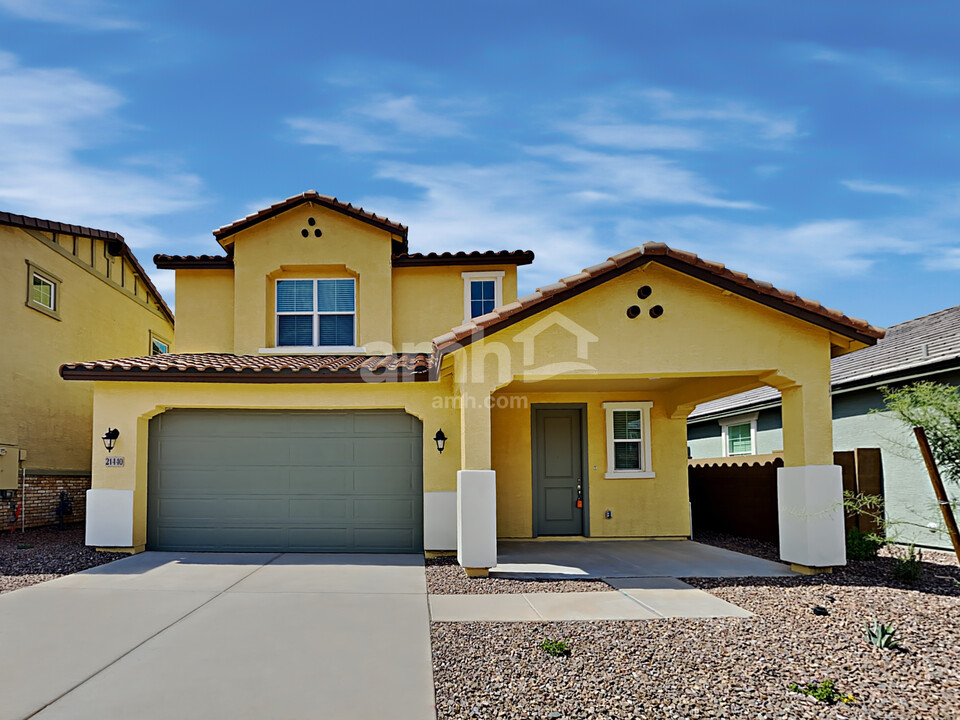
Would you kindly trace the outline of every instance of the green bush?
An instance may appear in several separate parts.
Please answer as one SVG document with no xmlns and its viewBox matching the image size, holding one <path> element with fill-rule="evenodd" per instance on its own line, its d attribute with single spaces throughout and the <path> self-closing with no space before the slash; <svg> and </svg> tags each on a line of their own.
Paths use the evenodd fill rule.
<svg viewBox="0 0 960 720">
<path fill-rule="evenodd" d="M 879 550 L 883 544 L 883 539 L 872 533 L 868 534 L 862 533 L 858 528 L 854 527 L 847 532 L 846 539 L 846 552 L 848 560 L 869 560 L 876 559 Z"/>
<path fill-rule="evenodd" d="M 837 690 L 835 681 L 827 679 L 821 682 L 812 682 L 801 685 L 795 683 L 789 684 L 789 689 L 812 697 L 819 701 L 832 705 L 838 702 L 849 703 L 856 701 L 852 695 L 842 693 Z"/>
<path fill-rule="evenodd" d="M 922 552 L 916 549 L 913 545 L 909 545 L 906 550 L 900 551 L 896 557 L 896 561 L 892 569 L 893 579 L 902 584 L 912 586 L 917 584 L 923 576 L 924 570 L 922 562 Z"/>
<path fill-rule="evenodd" d="M 569 656 L 571 653 L 571 649 L 565 641 L 561 640 L 555 640 L 551 638 L 547 638 L 540 644 L 540 648 L 548 654 L 555 657 L 562 656 Z"/>
</svg>

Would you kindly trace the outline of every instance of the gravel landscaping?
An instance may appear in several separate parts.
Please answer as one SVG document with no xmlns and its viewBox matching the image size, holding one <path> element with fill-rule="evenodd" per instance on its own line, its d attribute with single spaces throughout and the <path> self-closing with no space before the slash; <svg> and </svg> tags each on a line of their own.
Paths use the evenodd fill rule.
<svg viewBox="0 0 960 720">
<path fill-rule="evenodd" d="M 121 553 L 110 553 L 98 552 L 84 545 L 84 527 L 82 523 L 68 525 L 62 532 L 55 527 L 27 529 L 24 534 L 18 530 L 11 534 L 8 529 L 0 533 L 0 594 L 104 564 L 126 556 Z"/>
<path fill-rule="evenodd" d="M 924 551 L 924 578 L 913 588 L 892 580 L 893 557 L 854 563 L 828 576 L 736 579 L 684 579 L 691 584 L 757 614 L 749 619 L 661 620 L 642 622 L 548 623 L 438 623 L 431 626 L 439 718 L 824 718 L 955 719 L 960 717 L 960 571 L 954 556 Z M 789 689 L 790 684 L 829 680 L 855 701 L 828 706 Z M 875 618 L 895 625 L 902 650 L 880 650 L 863 641 L 863 625 Z M 565 639 L 573 650 L 568 658 L 548 656 L 539 646 L 546 637 Z M 743 552 L 754 542 L 714 536 L 709 542 Z M 753 547 L 754 554 L 771 550 Z"/>
<path fill-rule="evenodd" d="M 442 556 L 435 558 L 427 558 L 425 562 L 427 589 L 428 594 L 450 595 L 469 594 L 507 594 L 612 591 L 611 586 L 601 581 L 593 580 L 521 580 L 492 577 L 482 578 L 468 578 L 454 556 Z"/>
</svg>

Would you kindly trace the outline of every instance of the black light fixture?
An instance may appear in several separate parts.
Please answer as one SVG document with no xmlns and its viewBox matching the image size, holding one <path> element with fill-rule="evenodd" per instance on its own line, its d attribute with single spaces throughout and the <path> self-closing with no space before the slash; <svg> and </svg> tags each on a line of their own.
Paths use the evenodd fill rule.
<svg viewBox="0 0 960 720">
<path fill-rule="evenodd" d="M 441 427 L 441 429 L 439 429 L 434 437 L 435 442 L 439 453 L 443 452 L 447 438 L 444 434 Z"/>
<path fill-rule="evenodd" d="M 114 429 L 108 428 L 108 430 L 102 437 L 106 449 L 110 453 L 115 446 L 116 441 L 120 434 L 118 429 Z"/>
</svg>

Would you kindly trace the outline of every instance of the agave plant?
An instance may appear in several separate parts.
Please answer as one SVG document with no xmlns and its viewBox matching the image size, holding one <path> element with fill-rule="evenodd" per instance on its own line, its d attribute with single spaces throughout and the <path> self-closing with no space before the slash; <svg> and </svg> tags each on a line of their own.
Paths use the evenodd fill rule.
<svg viewBox="0 0 960 720">
<path fill-rule="evenodd" d="M 899 648 L 899 643 L 895 636 L 897 631 L 892 624 L 885 625 L 874 619 L 872 623 L 866 625 L 864 637 L 867 642 L 881 649 L 890 650 Z"/>
</svg>

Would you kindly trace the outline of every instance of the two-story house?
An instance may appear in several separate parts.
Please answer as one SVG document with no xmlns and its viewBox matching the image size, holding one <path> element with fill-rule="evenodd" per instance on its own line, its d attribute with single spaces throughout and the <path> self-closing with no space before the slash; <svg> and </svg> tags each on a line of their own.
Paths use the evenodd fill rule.
<svg viewBox="0 0 960 720">
<path fill-rule="evenodd" d="M 56 523 L 59 492 L 67 492 L 74 506 L 70 519 L 82 520 L 86 491 L 90 486 L 93 390 L 89 384 L 63 383 L 57 372 L 63 362 L 170 351 L 174 333 L 174 317 L 121 235 L 112 232 L 0 212 L 0 446 L 0 517 L 5 528 L 20 505 L 19 525 L 34 526 Z"/>
<path fill-rule="evenodd" d="M 698 403 L 765 385 L 779 387 L 784 399 L 785 501 L 790 504 L 785 559 L 815 568 L 844 562 L 839 469 L 831 465 L 829 358 L 874 343 L 882 330 L 691 255 L 653 243 L 634 249 L 517 299 L 517 266 L 532 262 L 533 253 L 520 251 L 428 254 L 409 253 L 406 227 L 334 199 L 308 191 L 213 232 L 222 252 L 215 256 L 157 256 L 157 265 L 177 271 L 178 354 L 69 364 L 60 369 L 64 379 L 95 383 L 95 428 L 119 430 L 113 451 L 95 447 L 88 544 L 129 549 L 415 552 L 457 550 L 462 566 L 482 571 L 496 563 L 496 537 L 685 538 L 690 534 L 686 452 L 686 417 Z"/>
</svg>

